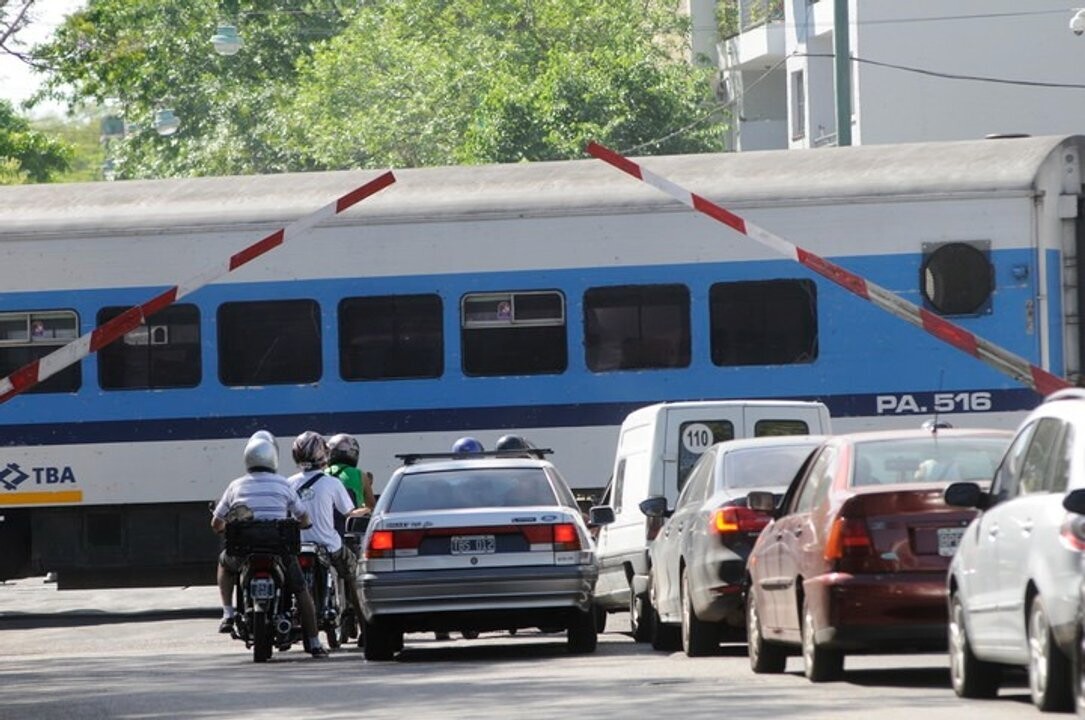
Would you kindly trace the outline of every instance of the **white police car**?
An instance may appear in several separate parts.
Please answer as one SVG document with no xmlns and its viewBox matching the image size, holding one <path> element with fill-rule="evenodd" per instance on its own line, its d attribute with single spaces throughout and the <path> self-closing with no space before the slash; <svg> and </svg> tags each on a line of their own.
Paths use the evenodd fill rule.
<svg viewBox="0 0 1085 720">
<path fill-rule="evenodd" d="M 566 631 L 569 651 L 580 653 L 594 652 L 597 640 L 592 604 L 597 568 L 592 537 L 572 492 L 553 464 L 543 459 L 545 450 L 531 450 L 532 457 L 499 451 L 486 453 L 406 455 L 379 499 L 366 531 L 358 581 L 365 621 L 365 657 L 370 660 L 389 660 L 402 648 L 405 632 L 500 631 L 536 628 L 546 631 Z"/>
</svg>

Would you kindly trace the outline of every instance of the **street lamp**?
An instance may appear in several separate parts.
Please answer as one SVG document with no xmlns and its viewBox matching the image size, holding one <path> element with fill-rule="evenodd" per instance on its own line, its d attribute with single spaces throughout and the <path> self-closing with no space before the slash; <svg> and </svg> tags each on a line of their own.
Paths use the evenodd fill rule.
<svg viewBox="0 0 1085 720">
<path fill-rule="evenodd" d="M 1079 36 L 1085 33 L 1085 9 L 1078 8 L 1069 23 L 1069 28 L 1074 34 Z"/>
<path fill-rule="evenodd" d="M 172 109 L 168 108 L 155 110 L 153 124 L 157 133 L 162 136 L 169 136 L 174 134 L 180 127 L 180 121 Z"/>
<path fill-rule="evenodd" d="M 243 40 L 239 35 L 236 26 L 223 24 L 218 26 L 216 34 L 211 37 L 211 42 L 216 53 L 225 56 L 231 56 L 236 54 L 243 46 Z"/>
</svg>

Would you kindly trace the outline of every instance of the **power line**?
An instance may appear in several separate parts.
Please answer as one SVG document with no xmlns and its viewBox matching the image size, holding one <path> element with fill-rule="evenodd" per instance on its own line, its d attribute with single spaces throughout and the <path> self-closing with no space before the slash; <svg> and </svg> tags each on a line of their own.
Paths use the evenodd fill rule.
<svg viewBox="0 0 1085 720">
<path fill-rule="evenodd" d="M 1085 89 L 1085 84 L 1077 83 L 1066 83 L 1024 80 L 944 72 L 859 57 L 853 55 L 850 59 L 854 62 L 946 79 L 961 80 L 1018 86 L 1073 89 Z M 794 53 L 794 57 L 835 58 L 835 53 Z"/>
</svg>

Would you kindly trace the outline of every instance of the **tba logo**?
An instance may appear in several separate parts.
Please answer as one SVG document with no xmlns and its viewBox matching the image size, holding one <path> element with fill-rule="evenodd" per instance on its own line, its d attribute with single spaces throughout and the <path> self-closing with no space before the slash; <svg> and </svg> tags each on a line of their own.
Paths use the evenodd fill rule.
<svg viewBox="0 0 1085 720">
<path fill-rule="evenodd" d="M 21 485 L 29 480 L 34 485 L 76 484 L 76 478 L 71 466 L 49 466 L 35 467 L 25 470 L 16 463 L 10 463 L 0 468 L 0 487 L 8 491 L 19 490 Z"/>
</svg>

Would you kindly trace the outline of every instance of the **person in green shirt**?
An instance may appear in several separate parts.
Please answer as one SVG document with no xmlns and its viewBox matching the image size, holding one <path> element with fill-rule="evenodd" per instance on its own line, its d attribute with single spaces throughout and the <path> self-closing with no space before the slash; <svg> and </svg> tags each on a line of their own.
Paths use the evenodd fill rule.
<svg viewBox="0 0 1085 720">
<path fill-rule="evenodd" d="M 328 438 L 327 445 L 329 457 L 327 473 L 338 478 L 351 496 L 356 507 L 365 507 L 372 510 L 375 504 L 372 473 L 363 471 L 357 467 L 360 455 L 360 445 L 352 435 L 341 433 Z"/>
</svg>

